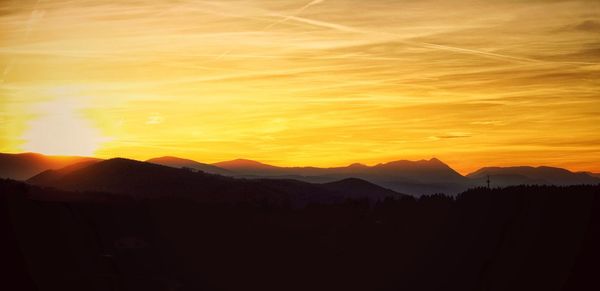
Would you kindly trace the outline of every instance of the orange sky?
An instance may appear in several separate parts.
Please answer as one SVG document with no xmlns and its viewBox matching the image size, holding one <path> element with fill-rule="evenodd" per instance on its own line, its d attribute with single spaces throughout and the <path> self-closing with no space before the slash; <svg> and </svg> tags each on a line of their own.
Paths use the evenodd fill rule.
<svg viewBox="0 0 600 291">
<path fill-rule="evenodd" d="M 34 151 L 50 154 L 95 155 L 101 157 L 122 156 L 141 159 L 164 155 L 183 156 L 207 163 L 242 157 L 279 165 L 337 166 L 357 162 L 369 164 L 393 160 L 437 157 L 464 174 L 485 165 L 548 165 L 600 172 L 600 1 L 540 1 L 429 0 L 389 1 L 377 0 L 255 1 L 53 1 L 0 1 L 0 152 Z"/>
</svg>

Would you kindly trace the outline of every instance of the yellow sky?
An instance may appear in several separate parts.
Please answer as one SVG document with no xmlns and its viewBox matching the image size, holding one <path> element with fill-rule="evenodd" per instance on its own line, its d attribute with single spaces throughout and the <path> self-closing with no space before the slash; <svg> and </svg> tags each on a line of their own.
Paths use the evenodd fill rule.
<svg viewBox="0 0 600 291">
<path fill-rule="evenodd" d="M 332 166 L 360 162 L 368 164 L 399 159 L 439 158 L 463 173 L 488 165 L 548 165 L 600 172 L 600 1 L 482 1 L 423 0 L 209 1 L 104 1 L 0 0 L 0 152 L 34 151 L 52 154 L 93 154 L 100 157 L 122 156 L 141 159 L 170 154 L 210 162 L 243 157 L 280 165 Z"/>
</svg>

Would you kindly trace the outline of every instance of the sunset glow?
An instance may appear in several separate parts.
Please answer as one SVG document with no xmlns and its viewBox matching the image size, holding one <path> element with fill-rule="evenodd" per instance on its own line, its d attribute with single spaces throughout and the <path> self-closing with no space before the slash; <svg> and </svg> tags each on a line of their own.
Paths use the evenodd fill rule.
<svg viewBox="0 0 600 291">
<path fill-rule="evenodd" d="M 31 119 L 27 124 L 27 128 L 22 137 L 26 142 L 23 146 L 24 151 L 37 152 L 54 155 L 73 155 L 88 156 L 93 155 L 100 145 L 102 140 L 98 134 L 98 130 L 90 125 L 90 121 L 82 117 L 78 114 L 76 104 L 72 104 L 78 100 L 71 101 L 58 99 L 52 102 L 42 103 L 38 105 L 39 117 Z"/>
<path fill-rule="evenodd" d="M 279 165 L 337 166 L 357 162 L 369 164 L 401 159 L 426 159 L 437 157 L 464 174 L 485 165 L 546 165 L 600 173 L 600 0 L 559 1 L 488 1 L 484 0 L 362 1 L 347 0 L 285 1 L 111 1 L 13 0 L 0 3 L 0 153 L 29 151 L 65 155 L 120 156 L 141 159 L 169 155 L 214 162 L 242 157 Z"/>
</svg>

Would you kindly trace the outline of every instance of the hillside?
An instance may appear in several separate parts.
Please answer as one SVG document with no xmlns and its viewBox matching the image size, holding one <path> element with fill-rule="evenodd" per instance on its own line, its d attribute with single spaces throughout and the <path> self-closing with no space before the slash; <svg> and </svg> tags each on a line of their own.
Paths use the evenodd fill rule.
<svg viewBox="0 0 600 291">
<path fill-rule="evenodd" d="M 19 180 L 25 180 L 43 171 L 50 169 L 57 169 L 78 163 L 100 161 L 100 159 L 87 157 L 67 156 L 50 156 L 34 153 L 28 153 L 12 154 L 0 153 L 0 178 L 7 178 Z"/>
</svg>

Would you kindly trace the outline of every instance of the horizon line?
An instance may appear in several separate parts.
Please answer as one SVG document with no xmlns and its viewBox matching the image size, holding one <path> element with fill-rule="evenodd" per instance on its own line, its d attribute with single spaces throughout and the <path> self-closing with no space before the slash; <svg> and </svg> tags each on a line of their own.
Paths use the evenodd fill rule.
<svg viewBox="0 0 600 291">
<path fill-rule="evenodd" d="M 82 155 L 59 155 L 28 151 L 26 152 L 0 152 L 0 154 L 11 154 L 15 155 L 24 154 L 31 154 L 40 155 L 48 157 L 65 158 L 73 157 L 86 158 L 92 158 L 102 160 L 118 159 L 119 158 L 143 162 L 146 162 L 152 159 L 165 158 L 165 157 L 189 160 L 194 162 L 216 166 L 215 164 L 240 160 L 251 161 L 270 166 L 282 168 L 321 168 L 325 169 L 330 168 L 339 168 L 348 167 L 356 164 L 363 165 L 367 167 L 373 167 L 379 165 L 395 162 L 402 161 L 414 162 L 438 160 L 449 168 L 463 176 L 466 176 L 485 168 L 504 168 L 525 167 L 538 168 L 542 167 L 557 168 L 567 170 L 573 173 L 585 173 L 600 174 L 600 170 L 587 171 L 579 170 L 575 170 L 566 167 L 552 166 L 540 164 L 536 165 L 529 164 L 509 165 L 500 166 L 494 165 L 490 165 L 478 166 L 477 170 L 463 172 L 456 169 L 449 164 L 434 156 L 428 159 L 416 159 L 412 160 L 408 159 L 397 159 L 371 164 L 359 162 L 353 162 L 349 164 L 322 166 L 300 165 L 280 165 L 262 161 L 257 159 L 251 159 L 238 157 L 215 162 L 206 162 L 195 160 L 197 159 L 171 155 L 161 155 L 145 159 L 140 159 L 124 156 L 114 156 L 106 158 L 100 157 L 94 155 L 90 156 Z"/>
</svg>

